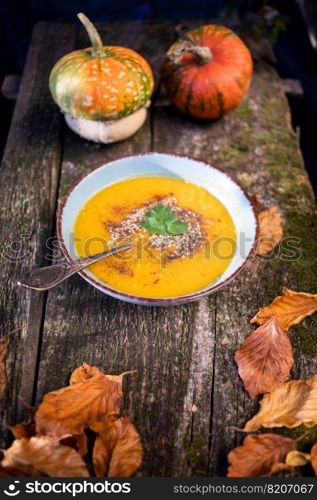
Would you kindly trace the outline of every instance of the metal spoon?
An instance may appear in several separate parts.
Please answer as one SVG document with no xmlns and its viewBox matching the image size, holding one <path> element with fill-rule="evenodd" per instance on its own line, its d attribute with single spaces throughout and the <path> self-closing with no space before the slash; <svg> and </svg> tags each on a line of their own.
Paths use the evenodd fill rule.
<svg viewBox="0 0 317 500">
<path fill-rule="evenodd" d="M 19 286 L 38 291 L 45 291 L 51 289 L 79 271 L 100 260 L 116 253 L 133 248 L 133 244 L 126 244 L 118 247 L 114 247 L 109 250 L 83 258 L 78 259 L 74 261 L 60 263 L 58 264 L 46 267 L 34 269 L 27 272 L 19 279 L 18 284 Z"/>
</svg>

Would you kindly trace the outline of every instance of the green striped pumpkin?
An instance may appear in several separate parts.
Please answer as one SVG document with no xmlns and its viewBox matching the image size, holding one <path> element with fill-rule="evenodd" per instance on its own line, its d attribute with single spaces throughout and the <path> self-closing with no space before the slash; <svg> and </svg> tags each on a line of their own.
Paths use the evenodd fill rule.
<svg viewBox="0 0 317 500">
<path fill-rule="evenodd" d="M 152 72 L 150 67 L 143 57 L 131 49 L 117 46 L 103 46 L 101 39 L 96 29 L 84 14 L 77 14 L 85 26 L 92 43 L 92 47 L 72 52 L 61 58 L 52 69 L 49 80 L 49 85 L 52 96 L 63 112 L 79 118 L 83 118 L 91 120 L 114 120 L 127 116 L 141 108 L 148 102 L 152 94 L 154 82 Z"/>
</svg>

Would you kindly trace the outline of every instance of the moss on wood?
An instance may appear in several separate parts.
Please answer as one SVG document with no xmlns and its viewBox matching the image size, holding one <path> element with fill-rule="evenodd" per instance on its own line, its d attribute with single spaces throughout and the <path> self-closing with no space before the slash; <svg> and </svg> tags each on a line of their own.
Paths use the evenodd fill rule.
<svg viewBox="0 0 317 500">
<path fill-rule="evenodd" d="M 205 466 L 205 461 L 204 457 L 203 450 L 206 444 L 206 438 L 202 437 L 204 436 L 196 435 L 190 445 L 188 451 L 188 455 L 187 453 L 189 463 L 194 472 Z"/>
<path fill-rule="evenodd" d="M 295 440 L 299 440 L 298 443 L 298 450 L 308 453 L 313 445 L 317 442 L 317 426 L 309 428 L 304 425 L 297 426 L 299 427 L 290 429 L 286 428 L 278 429 L 273 429 L 273 432 L 283 435 L 283 436 L 291 438 Z"/>
</svg>

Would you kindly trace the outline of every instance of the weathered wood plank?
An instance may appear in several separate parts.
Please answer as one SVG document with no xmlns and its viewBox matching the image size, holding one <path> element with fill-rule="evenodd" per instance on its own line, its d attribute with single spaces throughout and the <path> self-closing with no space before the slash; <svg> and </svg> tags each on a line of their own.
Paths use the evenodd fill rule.
<svg viewBox="0 0 317 500">
<path fill-rule="evenodd" d="M 45 296 L 31 293 L 18 288 L 16 282 L 21 273 L 31 266 L 44 264 L 45 246 L 46 240 L 51 234 L 54 217 L 61 153 L 61 118 L 49 96 L 48 83 L 48 74 L 53 64 L 64 52 L 72 49 L 74 41 L 74 26 L 58 25 L 51 26 L 46 23 L 40 23 L 35 28 L 28 56 L 1 169 L 0 195 L 1 201 L 1 213 L 0 322 L 1 333 L 5 333 L 18 326 L 27 325 L 22 332 L 14 335 L 7 358 L 8 387 L 7 396 L 1 403 L 2 415 L 4 425 L 14 422 L 21 416 L 21 397 L 31 403 L 36 369 L 37 351 Z"/>
<path fill-rule="evenodd" d="M 312 269 L 316 258 L 316 243 L 315 210 L 311 191 L 298 148 L 298 139 L 289 126 L 289 111 L 280 79 L 268 65 L 257 64 L 251 90 L 245 102 L 234 112 L 221 120 L 211 123 L 202 123 L 182 115 L 169 105 L 163 92 L 156 101 L 151 118 L 133 139 L 111 146 L 101 146 L 86 142 L 67 130 L 64 148 L 59 197 L 63 196 L 72 183 L 97 166 L 116 157 L 148 150 L 171 151 L 199 157 L 224 167 L 250 191 L 260 190 L 260 197 L 268 204 L 277 204 L 283 213 L 286 235 L 300 237 L 301 256 L 297 261 L 255 259 L 242 274 L 218 294 L 189 305 L 167 308 L 146 308 L 118 302 L 92 288 L 79 277 L 74 277 L 48 294 L 43 332 L 36 399 L 40 399 L 46 392 L 66 384 L 70 372 L 84 360 L 111 373 L 137 369 L 137 375 L 126 377 L 124 405 L 140 430 L 146 453 L 141 474 L 161 476 L 172 475 L 224 475 L 226 470 L 226 455 L 243 437 L 230 426 L 242 426 L 258 407 L 258 401 L 252 402 L 244 391 L 233 358 L 234 352 L 254 327 L 248 322 L 259 306 L 268 304 L 284 285 L 310 292 L 316 291 Z M 127 45 L 141 52 L 155 68 L 157 74 L 165 51 L 174 37 L 173 27 L 167 23 L 111 23 L 100 26 L 105 43 Z M 312 316 L 291 331 L 296 361 L 292 377 L 307 377 L 316 372 L 316 341 L 313 332 L 316 327 L 316 320 Z M 88 41 L 81 30 L 77 46 L 85 46 Z M 40 240 L 37 247 L 39 257 L 44 255 Z M 38 308 L 32 316 L 38 326 Z M 18 394 L 10 387 L 13 399 Z M 14 383 L 18 384 L 20 379 L 15 376 Z"/>
<path fill-rule="evenodd" d="M 173 436 L 176 432 L 189 368 L 191 339 L 198 305 L 185 308 L 155 309 L 139 307 L 118 302 L 93 289 L 78 276 L 48 294 L 39 376 L 38 399 L 46 392 L 66 383 L 71 370 L 84 361 L 113 373 L 137 368 L 137 375 L 127 377 L 125 406 L 142 432 L 142 436 L 147 453 L 142 474 L 169 475 L 172 462 Z M 84 141 L 68 131 L 65 145 L 60 192 L 62 196 L 72 183 L 88 171 L 116 157 L 151 150 L 151 120 L 132 139 L 112 146 L 99 146 Z M 158 74 L 160 59 L 175 35 L 170 23 L 116 23 L 107 25 L 100 33 L 107 43 L 128 45 L 144 54 Z M 78 45 L 85 43 L 82 36 Z"/>
<path fill-rule="evenodd" d="M 270 66 L 258 63 L 250 92 L 242 107 L 224 119 L 219 136 L 228 138 L 220 143 L 214 136 L 212 157 L 240 180 L 249 191 L 259 191 L 259 196 L 265 204 L 278 206 L 284 218 L 284 237 L 300 238 L 295 244 L 300 250 L 300 257 L 289 260 L 285 251 L 271 260 L 258 257 L 248 267 L 229 287 L 217 294 L 217 330 L 215 376 L 213 402 L 212 440 L 210 454 L 210 473 L 224 476 L 226 469 L 225 457 L 232 447 L 243 439 L 243 434 L 228 430 L 232 426 L 243 427 L 246 421 L 257 411 L 259 397 L 253 404 L 245 391 L 237 373 L 237 368 L 233 358 L 234 352 L 242 342 L 257 326 L 248 323 L 260 306 L 269 304 L 276 295 L 281 294 L 283 286 L 302 291 L 316 293 L 316 279 L 312 270 L 316 265 L 316 211 L 313 195 L 301 157 L 298 138 L 290 126 L 288 103 L 284 94 L 282 82 Z M 290 335 L 294 350 L 295 364 L 291 374 L 292 378 L 308 378 L 317 372 L 316 317 L 310 317 L 292 329 Z"/>
<path fill-rule="evenodd" d="M 288 262 L 280 258 L 270 261 L 260 258 L 255 259 L 242 274 L 209 301 L 214 301 L 211 310 L 204 308 L 204 315 L 196 318 L 205 331 L 202 336 L 208 341 L 197 345 L 198 351 L 193 349 L 191 355 L 192 360 L 199 359 L 199 366 L 203 365 L 205 355 L 213 348 L 214 365 L 203 376 L 205 386 L 197 373 L 195 381 L 188 384 L 183 411 L 175 444 L 177 451 L 173 465 L 175 474 L 195 474 L 226 475 L 226 455 L 243 437 L 229 428 L 234 426 L 243 427 L 248 418 L 258 409 L 258 401 L 252 402 L 243 388 L 234 359 L 234 352 L 254 327 L 249 322 L 259 306 L 268 304 L 281 291 L 283 285 L 310 292 L 316 292 L 313 272 L 309 271 L 316 261 L 316 246 L 313 242 L 315 208 L 312 194 L 299 150 L 297 137 L 289 125 L 289 110 L 279 77 L 268 65 L 257 64 L 250 94 L 241 106 L 231 114 L 216 122 L 202 123 L 184 116 L 168 105 L 165 95 L 161 96 L 161 108 L 157 102 L 154 115 L 154 150 L 169 151 L 200 157 L 222 167 L 242 183 L 251 192 L 260 191 L 259 195 L 267 205 L 277 204 L 285 219 L 285 236 L 299 236 L 302 255 L 299 260 Z M 296 362 L 293 372 L 293 377 L 308 377 L 315 373 L 317 365 L 316 352 L 317 345 L 312 333 L 316 320 L 309 317 L 291 333 L 294 347 Z M 197 411 L 192 414 L 190 405 L 186 404 L 188 396 L 201 393 L 203 387 L 202 406 L 196 403 Z"/>
<path fill-rule="evenodd" d="M 82 293 L 84 286 L 77 277 L 65 285 L 67 292 L 55 292 L 47 303 L 54 313 L 48 313 L 45 329 L 40 376 L 39 395 L 61 384 L 62 376 L 84 359 L 112 372 L 137 368 L 137 376 L 126 381 L 127 396 L 125 404 L 140 429 L 146 450 L 145 463 L 141 474 L 170 475 L 225 475 L 226 454 L 242 438 L 228 427 L 242 424 L 256 410 L 257 402 L 251 402 L 242 387 L 233 358 L 234 351 L 252 329 L 249 321 L 258 306 L 268 302 L 286 284 L 313 291 L 306 277 L 295 276 L 294 264 L 288 263 L 292 270 L 286 270 L 284 263 L 279 260 L 273 263 L 257 258 L 239 278 L 220 293 L 195 304 L 169 309 L 146 309 L 116 302 L 89 289 L 87 298 Z M 309 190 L 299 153 L 297 139 L 288 126 L 287 105 L 278 76 L 267 66 L 258 66 L 251 91 L 246 101 L 237 111 L 220 121 L 213 123 L 201 123 L 182 116 L 166 103 L 164 93 L 155 104 L 152 121 L 152 148 L 159 151 L 172 151 L 197 156 L 221 165 L 251 190 L 263 188 L 263 198 L 269 203 L 277 203 L 286 218 L 291 185 L 297 179 L 302 178 L 302 191 L 297 188 L 292 193 L 294 207 L 305 208 L 311 221 L 312 200 L 311 193 L 304 197 L 303 193 Z M 134 152 L 149 148 L 146 138 L 138 134 L 132 141 L 106 149 L 109 155 L 104 155 L 105 148 L 87 145 L 90 155 L 83 154 L 82 140 L 72 137 L 66 147 L 62 187 L 78 177 L 78 162 L 82 165 L 83 170 L 121 153 L 128 143 Z M 295 339 L 297 358 L 296 376 L 307 376 L 314 372 L 312 356 L 307 357 L 302 344 Z M 56 368 L 56 348 L 52 344 L 52 334 L 62 349 L 63 359 Z M 274 131 L 268 125 L 268 118 L 275 111 L 277 124 Z M 279 162 L 290 160 L 282 172 Z M 70 315 L 65 321 L 64 312 L 65 302 Z M 79 319 L 78 312 L 87 310 L 87 314 Z M 272 145 L 271 131 L 277 133 Z M 270 184 L 270 176 L 280 177 Z M 278 156 L 278 166 L 274 161 L 275 152 Z M 78 339 L 78 327 L 82 333 Z"/>
</svg>

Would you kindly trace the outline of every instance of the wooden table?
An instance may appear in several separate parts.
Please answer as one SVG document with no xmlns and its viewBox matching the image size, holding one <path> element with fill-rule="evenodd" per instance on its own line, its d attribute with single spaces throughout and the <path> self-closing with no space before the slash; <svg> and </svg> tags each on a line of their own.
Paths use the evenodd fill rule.
<svg viewBox="0 0 317 500">
<path fill-rule="evenodd" d="M 77 25 L 41 23 L 35 27 L 1 170 L 0 196 L 1 202 L 1 258 L 0 325 L 3 334 L 20 325 L 27 325 L 12 337 L 6 359 L 8 381 L 6 395 L 1 404 L 4 425 L 12 424 L 24 417 L 21 398 L 30 403 L 39 402 L 45 393 L 67 384 L 71 371 L 85 361 L 111 374 L 136 369 L 136 375 L 126 377 L 124 404 L 140 432 L 146 452 L 141 474 L 158 476 L 193 475 L 226 475 L 226 454 L 244 438 L 230 427 L 241 427 L 258 409 L 258 399 L 252 402 L 243 388 L 233 356 L 234 352 L 254 327 L 249 321 L 260 306 L 268 304 L 286 285 L 296 290 L 315 292 L 316 248 L 315 208 L 312 193 L 299 149 L 298 135 L 291 129 L 289 109 L 280 78 L 266 62 L 257 63 L 251 89 L 244 103 L 231 114 L 218 121 L 202 123 L 181 115 L 169 104 L 160 87 L 159 72 L 165 52 L 175 37 L 174 26 L 168 22 L 119 22 L 99 25 L 104 43 L 128 46 L 140 52 L 150 62 L 156 75 L 157 87 L 150 118 L 134 137 L 124 142 L 109 146 L 86 142 L 69 131 L 48 90 L 48 74 L 56 60 L 75 48 L 87 46 L 87 37 Z M 300 238 L 301 256 L 297 261 L 254 259 L 245 271 L 221 291 L 198 302 L 176 307 L 162 308 L 141 307 L 117 301 L 96 290 L 77 275 L 47 294 L 26 291 L 16 286 L 17 277 L 30 267 L 48 265 L 47 239 L 54 236 L 56 207 L 70 186 L 88 172 L 114 158 L 145 151 L 175 152 L 195 156 L 219 165 L 242 183 L 250 193 L 258 191 L 266 205 L 277 204 L 283 215 L 285 235 Z M 296 358 L 292 378 L 308 377 L 316 373 L 316 318 L 310 317 L 292 330 L 291 336 Z"/>
</svg>

